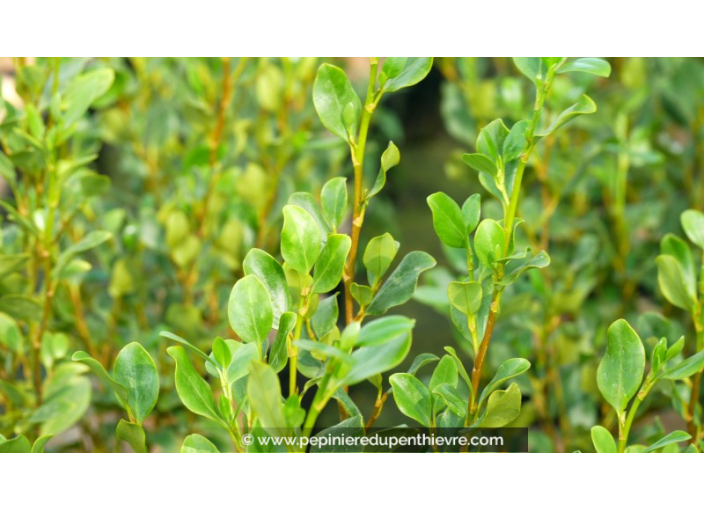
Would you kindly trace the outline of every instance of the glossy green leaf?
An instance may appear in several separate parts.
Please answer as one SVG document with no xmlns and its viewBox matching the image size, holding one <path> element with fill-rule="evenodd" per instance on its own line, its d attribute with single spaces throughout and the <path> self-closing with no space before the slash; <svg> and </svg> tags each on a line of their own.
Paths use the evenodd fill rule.
<svg viewBox="0 0 704 510">
<path fill-rule="evenodd" d="M 597 384 L 601 393 L 607 401 L 617 412 L 620 417 L 631 398 L 635 395 L 639 388 L 642 380 L 645 367 L 645 350 L 640 338 L 630 325 L 625 320 L 621 319 L 613 323 L 607 331 L 607 350 L 599 365 L 597 373 Z"/>
<path fill-rule="evenodd" d="M 488 174 L 495 178 L 498 173 L 498 169 L 493 161 L 488 157 L 482 154 L 476 153 L 472 154 L 463 154 L 462 157 L 463 162 L 476 171 Z"/>
<path fill-rule="evenodd" d="M 351 241 L 350 237 L 344 234 L 331 234 L 328 238 L 326 243 L 314 267 L 312 292 L 319 294 L 330 292 L 337 286 L 342 278 L 345 263 L 351 247 Z"/>
<path fill-rule="evenodd" d="M 689 240 L 701 249 L 704 250 L 704 214 L 700 211 L 690 209 L 683 212 L 681 216 L 681 224 Z"/>
<path fill-rule="evenodd" d="M 507 390 L 497 390 L 490 394 L 483 420 L 481 422 L 481 427 L 492 428 L 497 428 L 506 426 L 515 420 L 520 413 L 521 403 L 521 393 L 517 384 L 512 383 Z"/>
<path fill-rule="evenodd" d="M 366 196 L 366 200 L 378 194 L 384 187 L 386 183 L 386 173 L 392 168 L 396 166 L 400 163 L 400 152 L 393 142 L 389 142 L 389 145 L 382 155 L 381 160 L 381 167 L 374 184 Z"/>
<path fill-rule="evenodd" d="M 586 57 L 569 61 L 558 69 L 557 73 L 580 72 L 596 75 L 602 77 L 609 77 L 611 73 L 611 67 L 608 62 L 600 58 Z"/>
<path fill-rule="evenodd" d="M 436 387 L 443 384 L 446 384 L 456 389 L 458 382 L 458 370 L 454 360 L 450 355 L 444 355 L 436 367 L 432 375 L 428 387 L 428 388 L 432 393 Z"/>
<path fill-rule="evenodd" d="M 463 418 L 466 417 L 468 410 L 467 402 L 462 398 L 454 386 L 450 384 L 444 383 L 434 387 L 431 391 L 433 395 L 440 397 L 444 403 L 450 410 L 454 414 Z"/>
<path fill-rule="evenodd" d="M 540 80 L 544 79 L 547 71 L 541 58 L 539 57 L 513 57 L 514 63 L 521 73 L 535 83 Z"/>
<path fill-rule="evenodd" d="M 159 375 L 155 364 L 148 352 L 138 342 L 132 342 L 123 348 L 118 354 L 113 367 L 113 376 L 116 382 L 127 389 L 127 405 L 138 425 L 141 425 L 156 404 L 159 392 Z"/>
<path fill-rule="evenodd" d="M 591 430 L 591 438 L 597 453 L 617 453 L 617 448 L 615 440 L 609 431 L 602 426 L 594 426 Z"/>
<path fill-rule="evenodd" d="M 465 383 L 468 388 L 471 393 L 473 388 L 472 389 L 471 379 L 464 366 L 457 354 L 455 349 L 451 347 L 447 346 L 444 349 L 454 360 L 458 370 L 459 375 Z"/>
<path fill-rule="evenodd" d="M 313 267 L 320 254 L 322 242 L 321 233 L 313 217 L 303 209 L 297 206 L 288 205 L 283 208 L 284 224 L 281 236 L 281 252 L 284 259 L 291 267 L 304 274 L 308 274 Z"/>
<path fill-rule="evenodd" d="M 131 447 L 135 453 L 147 453 L 145 430 L 138 424 L 128 422 L 121 419 L 116 428 L 116 435 L 118 439 L 127 442 Z"/>
<path fill-rule="evenodd" d="M 32 448 L 30 442 L 24 435 L 20 435 L 12 439 L 0 442 L 0 454 L 5 453 L 31 453 Z"/>
<path fill-rule="evenodd" d="M 215 359 L 207 355 L 207 354 L 185 339 L 179 336 L 167 331 L 161 331 L 160 336 L 180 343 L 193 353 L 200 357 L 207 362 L 216 363 Z"/>
<path fill-rule="evenodd" d="M 377 279 L 383 277 L 393 261 L 398 251 L 399 245 L 388 232 L 382 235 L 372 238 L 367 245 L 363 257 L 363 262 L 368 271 Z"/>
<path fill-rule="evenodd" d="M 127 405 L 128 400 L 129 400 L 127 388 L 111 376 L 108 373 L 101 364 L 87 353 L 83 351 L 78 351 L 72 355 L 72 361 L 81 363 L 89 367 L 109 388 L 113 390 L 116 395 L 123 405 Z"/>
<path fill-rule="evenodd" d="M 505 242 L 505 233 L 503 228 L 497 221 L 490 219 L 485 219 L 478 225 L 474 238 L 474 250 L 480 262 L 487 267 L 492 267 L 498 258 L 496 252 L 503 253 Z"/>
<path fill-rule="evenodd" d="M 660 290 L 669 302 L 678 307 L 691 312 L 695 309 L 697 300 L 695 295 L 692 294 L 690 286 L 687 283 L 687 279 L 682 268 L 676 259 L 670 255 L 661 255 L 655 258 L 658 269 L 658 282 Z"/>
<path fill-rule="evenodd" d="M 203 436 L 198 434 L 191 434 L 185 438 L 181 447 L 180 453 L 220 453 L 216 446 L 213 443 Z"/>
<path fill-rule="evenodd" d="M 451 282 L 448 288 L 448 297 L 451 305 L 460 312 L 466 315 L 473 315 L 477 313 L 482 303 L 483 292 L 481 283 L 474 281 L 469 282 Z"/>
<path fill-rule="evenodd" d="M 426 353 L 418 354 L 408 369 L 407 373 L 414 375 L 423 367 L 432 363 L 438 362 L 441 359 L 437 356 L 432 354 Z"/>
<path fill-rule="evenodd" d="M 373 293 L 372 289 L 368 286 L 364 285 L 360 285 L 353 281 L 350 290 L 353 297 L 361 307 L 365 307 L 369 305 L 369 304 L 373 298 Z"/>
<path fill-rule="evenodd" d="M 485 398 L 506 381 L 522 374 L 528 370 L 531 365 L 529 361 L 521 358 L 514 358 L 506 361 L 500 365 L 492 379 L 481 394 L 478 402 L 480 406 Z"/>
<path fill-rule="evenodd" d="M 51 435 L 43 435 L 36 439 L 33 443 L 31 453 L 44 453 L 46 444 L 55 436 Z"/>
<path fill-rule="evenodd" d="M 273 325 L 273 312 L 271 300 L 267 289 L 255 275 L 248 275 L 237 281 L 232 290 L 228 304 L 228 316 L 231 327 L 244 342 L 255 342 L 260 345 L 264 343 Z"/>
<path fill-rule="evenodd" d="M 461 207 L 462 216 L 466 232 L 469 234 L 474 231 L 478 224 L 479 224 L 481 212 L 481 195 L 475 193 L 468 198 Z"/>
<path fill-rule="evenodd" d="M 250 364 L 250 373 L 247 384 L 247 394 L 249 403 L 260 423 L 263 428 L 270 429 L 276 429 L 280 430 L 285 428 L 286 424 L 283 413 L 283 401 L 280 387 L 279 380 L 273 368 L 261 362 L 255 361 Z"/>
<path fill-rule="evenodd" d="M 645 449 L 642 453 L 649 453 L 662 448 L 671 444 L 687 441 L 691 439 L 691 435 L 683 431 L 678 430 L 672 432 L 668 434 Z"/>
<path fill-rule="evenodd" d="M 423 80 L 428 74 L 432 67 L 433 61 L 433 57 L 387 57 L 381 69 L 389 78 L 381 88 L 383 92 L 393 92 L 416 84 Z M 403 59 L 402 65 L 398 59 Z"/>
<path fill-rule="evenodd" d="M 376 294 L 366 311 L 368 315 L 380 315 L 385 313 L 388 309 L 402 304 L 411 299 L 415 290 L 419 276 L 425 271 L 433 268 L 436 264 L 435 259 L 426 253 L 418 251 L 408 253 L 398 266 L 391 274 Z"/>
<path fill-rule="evenodd" d="M 666 234 L 662 239 L 660 244 L 661 254 L 672 256 L 677 262 L 681 270 L 682 275 L 684 279 L 683 282 L 686 288 L 688 295 L 693 297 L 696 301 L 697 291 L 697 276 L 695 268 L 694 258 L 691 250 L 688 244 L 682 239 L 672 234 Z"/>
<path fill-rule="evenodd" d="M 273 328 L 278 330 L 280 316 L 292 308 L 291 298 L 283 267 L 270 255 L 262 250 L 256 248 L 249 251 L 243 262 L 244 275 L 255 275 L 266 289 L 269 295 L 271 302 L 273 318 Z"/>
<path fill-rule="evenodd" d="M 504 141 L 502 149 L 502 155 L 504 163 L 507 163 L 518 159 L 522 153 L 527 143 L 526 136 L 526 131 L 530 123 L 524 119 L 515 123 L 510 130 Z"/>
<path fill-rule="evenodd" d="M 596 112 L 597 108 L 593 100 L 586 95 L 582 95 L 578 102 L 568 108 L 559 114 L 548 128 L 540 133 L 536 134 L 537 137 L 543 137 L 548 136 L 553 133 L 562 126 L 579 116 L 586 114 L 591 114 Z"/>
<path fill-rule="evenodd" d="M 506 269 L 508 273 L 500 280 L 499 285 L 506 286 L 511 285 L 523 273 L 530 269 L 536 269 L 544 268 L 550 265 L 551 260 L 549 256 L 545 251 L 541 251 L 532 258 L 521 261 L 517 264 L 513 262 L 507 265 Z"/>
<path fill-rule="evenodd" d="M 346 178 L 338 177 L 330 180 L 324 185 L 321 191 L 321 203 L 323 215 L 331 229 L 335 232 L 344 219 L 346 213 L 348 198 L 346 182 Z"/>
<path fill-rule="evenodd" d="M 462 212 L 458 204 L 446 194 L 438 191 L 427 198 L 427 202 L 432 212 L 433 224 L 435 231 L 442 242 L 448 246 L 456 248 L 463 248 L 468 246 L 469 240 Z"/>
<path fill-rule="evenodd" d="M 402 363 L 410 350 L 412 336 L 411 334 L 415 321 L 401 316 L 389 316 L 368 323 L 361 328 L 357 341 L 358 348 L 351 355 L 351 367 L 341 383 L 348 385 L 356 384 L 373 376 L 390 370 Z"/>
<path fill-rule="evenodd" d="M 427 388 L 414 376 L 410 374 L 399 373 L 391 375 L 389 380 L 393 389 L 393 393 L 394 399 L 398 408 L 403 414 L 427 427 L 431 426 L 431 395 Z"/>
<path fill-rule="evenodd" d="M 286 312 L 281 316 L 280 325 L 276 337 L 271 349 L 268 360 L 269 365 L 278 373 L 284 368 L 288 360 L 289 337 L 295 327 L 297 320 L 297 314 L 290 312 Z"/>
<path fill-rule="evenodd" d="M 313 87 L 313 101 L 315 108 L 322 123 L 332 133 L 345 140 L 349 140 L 350 134 L 355 136 L 362 110 L 361 102 L 344 71 L 338 67 L 323 63 L 318 70 Z"/>
<path fill-rule="evenodd" d="M 483 127 L 480 132 L 477 141 L 477 151 L 487 157 L 495 163 L 495 166 L 500 164 L 502 157 L 502 152 L 505 141 L 510 132 L 504 123 L 502 119 L 496 119 Z"/>
<path fill-rule="evenodd" d="M 218 410 L 209 385 L 197 372 L 191 362 L 184 348 L 179 346 L 172 346 L 167 349 L 167 353 L 176 361 L 175 378 L 175 383 L 176 389 L 181 400 L 187 409 L 194 413 L 207 418 L 217 423 L 227 429 L 227 425 L 221 417 Z"/>
<path fill-rule="evenodd" d="M 664 379 L 678 380 L 690 377 L 704 369 L 704 351 L 700 351 L 672 368 L 663 373 L 660 377 Z"/>
</svg>

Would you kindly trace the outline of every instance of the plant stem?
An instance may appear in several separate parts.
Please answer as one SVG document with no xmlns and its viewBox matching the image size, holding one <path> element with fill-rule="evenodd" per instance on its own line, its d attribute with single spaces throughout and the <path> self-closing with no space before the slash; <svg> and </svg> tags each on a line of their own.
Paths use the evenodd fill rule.
<svg viewBox="0 0 704 510">
<path fill-rule="evenodd" d="M 298 393 L 297 388 L 297 369 L 298 349 L 295 345 L 291 344 L 290 348 L 289 363 L 289 396 L 295 395 Z M 303 317 L 298 313 L 294 336 L 294 340 L 300 339 L 303 322 Z"/>
<path fill-rule="evenodd" d="M 636 397 L 631 406 L 624 425 L 623 426 L 619 418 L 619 430 L 618 453 L 624 453 L 627 446 L 628 436 L 635 416 L 640 405 L 646 397 L 656 381 L 652 376 L 652 374 L 649 374 L 636 396 Z"/>
<path fill-rule="evenodd" d="M 469 415 L 475 414 L 477 410 L 477 402 L 479 385 L 486 355 L 491 338 L 498 310 L 501 293 L 500 291 L 493 295 L 490 310 L 484 335 L 476 356 L 472 372 L 472 385 L 473 391 L 470 399 L 469 410 Z"/>
<path fill-rule="evenodd" d="M 363 188 L 363 166 L 367 136 L 372 114 L 380 97 L 375 97 L 375 90 L 378 66 L 378 61 L 377 57 L 371 57 L 370 72 L 365 102 L 361 118 L 359 132 L 355 145 L 350 144 L 351 153 L 354 169 L 354 188 L 353 211 L 350 252 L 344 268 L 343 277 L 345 292 L 345 316 L 347 325 L 354 320 L 353 299 L 351 292 L 359 243 L 360 234 L 364 219 Z"/>
</svg>

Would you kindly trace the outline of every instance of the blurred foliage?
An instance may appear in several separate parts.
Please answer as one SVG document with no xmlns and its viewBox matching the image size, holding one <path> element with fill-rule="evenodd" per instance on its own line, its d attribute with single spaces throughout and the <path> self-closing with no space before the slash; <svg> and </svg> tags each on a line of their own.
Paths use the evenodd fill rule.
<svg viewBox="0 0 704 510">
<path fill-rule="evenodd" d="M 155 449 L 175 451 L 192 428 L 221 437 L 182 409 L 174 387 L 174 365 L 157 333 L 172 330 L 205 349 L 216 335 L 231 337 L 225 305 L 234 283 L 243 277 L 242 259 L 251 248 L 259 247 L 278 257 L 283 208 L 294 191 L 318 193 L 328 178 L 353 175 L 346 143 L 326 135 L 313 107 L 312 90 L 320 59 L 20 59 L 14 59 L 14 83 L 20 102 L 0 101 L 0 406 L 0 435 L 26 434 L 43 450 L 42 437 L 60 435 L 49 443 L 49 450 L 111 451 L 122 447 L 113 437 L 121 412 L 115 394 L 86 376 L 87 366 L 69 360 L 80 349 L 109 368 L 124 347 L 136 341 L 150 352 L 160 373 L 161 395 L 145 425 Z M 593 451 L 592 426 L 615 431 L 620 417 L 601 399 L 596 372 L 607 345 L 607 327 L 621 317 L 628 320 L 644 343 L 648 364 L 660 337 L 673 343 L 684 334 L 687 357 L 699 350 L 697 316 L 663 295 L 656 262 L 666 232 L 684 237 L 680 214 L 704 205 L 704 62 L 700 59 L 613 58 L 610 78 L 574 72 L 554 80 L 544 125 L 587 92 L 599 108 L 543 140 L 530 155 L 518 211 L 517 248 L 550 253 L 550 266 L 524 274 L 504 293 L 485 372 L 493 375 L 503 360 L 519 357 L 529 360 L 533 368 L 516 378 L 525 402 L 514 425 L 530 426 L 532 451 Z M 430 218 L 424 197 L 440 190 L 461 201 L 472 193 L 481 193 L 483 219 L 502 219 L 502 208 L 460 158 L 463 153 L 479 151 L 475 144 L 481 130 L 498 117 L 509 127 L 533 110 L 533 88 L 510 59 L 438 58 L 428 82 L 440 84 L 440 101 L 436 106 L 428 89 L 399 95 L 408 101 L 379 105 L 364 158 L 376 163 L 390 138 L 405 152 L 414 144 L 426 148 L 429 140 L 402 139 L 426 120 L 411 116 L 414 109 L 438 109 L 445 131 L 420 133 L 455 149 L 416 164 L 410 160 L 390 179 L 388 196 L 401 207 L 401 191 L 414 185 L 412 207 L 396 215 L 388 198 L 369 210 L 362 246 L 383 226 L 435 243 L 434 236 L 411 223 L 418 211 Z M 638 410 L 631 438 L 646 445 L 684 424 L 698 437 L 700 413 L 689 413 L 692 380 L 657 384 Z M 472 341 L 452 329 L 447 285 L 467 271 L 463 251 L 443 247 L 444 261 L 424 275 L 415 298 L 446 316 L 463 360 L 473 358 Z M 694 260 L 699 261 L 701 248 L 692 237 Z M 429 346 L 416 330 L 414 342 Z M 358 93 L 366 86 L 352 76 Z"/>
</svg>

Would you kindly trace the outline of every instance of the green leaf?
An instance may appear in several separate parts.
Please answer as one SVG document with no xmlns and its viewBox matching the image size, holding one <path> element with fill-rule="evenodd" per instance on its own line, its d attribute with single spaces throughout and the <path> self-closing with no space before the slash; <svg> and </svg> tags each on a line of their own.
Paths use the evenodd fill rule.
<svg viewBox="0 0 704 510">
<path fill-rule="evenodd" d="M 351 368 L 344 377 L 342 384 L 349 385 L 356 384 L 373 376 L 395 368 L 404 360 L 410 350 L 411 344 L 411 334 L 415 321 L 401 316 L 389 316 L 371 322 L 362 327 L 357 340 L 358 348 L 351 355 Z"/>
<path fill-rule="evenodd" d="M 410 374 L 398 373 L 390 376 L 389 380 L 393 389 L 393 393 L 394 399 L 398 408 L 403 414 L 427 427 L 431 427 L 431 395 L 427 388 L 414 376 Z"/>
<path fill-rule="evenodd" d="M 458 382 L 458 370 L 454 360 L 450 355 L 444 355 L 436 367 L 428 385 L 428 389 L 432 392 L 438 385 L 446 384 L 456 389 Z"/>
<path fill-rule="evenodd" d="M 493 378 L 485 388 L 481 394 L 478 402 L 479 406 L 489 394 L 490 394 L 506 381 L 524 373 L 529 369 L 531 365 L 529 361 L 521 358 L 513 358 L 502 363 L 497 370 Z"/>
<path fill-rule="evenodd" d="M 161 331 L 159 335 L 162 337 L 175 341 L 182 344 L 192 352 L 203 359 L 204 361 L 212 363 L 216 365 L 218 364 L 216 360 L 208 355 L 197 347 L 183 338 L 170 332 L 165 331 Z"/>
<path fill-rule="evenodd" d="M 476 314 L 480 309 L 482 302 L 483 292 L 481 283 L 474 281 L 469 282 L 451 282 L 448 287 L 448 297 L 452 306 L 462 313 L 468 316 Z"/>
<path fill-rule="evenodd" d="M 591 430 L 591 437 L 597 453 L 617 453 L 616 443 L 610 432 L 602 426 L 594 426 Z"/>
<path fill-rule="evenodd" d="M 681 222 L 683 229 L 690 240 L 693 243 L 701 249 L 704 250 L 704 213 L 692 209 L 690 209 L 683 212 L 681 216 Z"/>
<path fill-rule="evenodd" d="M 490 219 L 485 219 L 478 225 L 474 238 L 474 250 L 480 262 L 486 267 L 491 268 L 498 258 L 496 253 L 503 253 L 505 242 L 505 233 L 503 228 L 497 221 Z"/>
<path fill-rule="evenodd" d="M 213 443 L 203 436 L 198 434 L 191 434 L 184 439 L 180 452 L 181 453 L 220 453 L 216 446 Z"/>
<path fill-rule="evenodd" d="M 688 378 L 701 371 L 704 369 L 704 351 L 701 351 L 688 358 L 674 367 L 668 370 L 659 377 L 672 380 L 679 380 Z"/>
<path fill-rule="evenodd" d="M 23 266 L 30 260 L 30 256 L 27 254 L 16 254 L 12 255 L 0 255 L 0 279 L 19 269 Z"/>
<path fill-rule="evenodd" d="M 62 269 L 71 261 L 71 259 L 80 253 L 90 250 L 96 247 L 112 238 L 112 233 L 105 231 L 93 231 L 74 244 L 70 245 L 70 247 L 61 253 L 53 270 L 54 276 L 60 274 Z"/>
<path fill-rule="evenodd" d="M 459 375 L 465 383 L 471 393 L 473 388 L 471 383 L 471 379 L 468 374 L 464 366 L 458 356 L 455 349 L 451 347 L 447 346 L 444 349 L 454 360 L 458 370 Z"/>
<path fill-rule="evenodd" d="M 344 219 L 346 213 L 348 198 L 346 182 L 346 178 L 338 177 L 330 180 L 324 185 L 321 191 L 321 197 L 322 213 L 331 229 L 335 232 Z"/>
<path fill-rule="evenodd" d="M 314 218 L 303 209 L 297 206 L 288 205 L 283 208 L 284 224 L 281 236 L 281 252 L 285 261 L 293 268 L 303 274 L 308 274 L 320 255 L 322 240 L 321 232 Z"/>
<path fill-rule="evenodd" d="M 288 356 L 289 336 L 295 327 L 298 315 L 293 312 L 285 312 L 281 317 L 280 326 L 269 356 L 268 363 L 277 373 L 283 370 L 288 360 Z"/>
<path fill-rule="evenodd" d="M 266 339 L 273 325 L 273 313 L 271 300 L 266 288 L 256 276 L 248 275 L 237 281 L 232 290 L 228 305 L 228 316 L 231 327 L 244 342 L 255 342 L 261 346 Z"/>
<path fill-rule="evenodd" d="M 31 453 L 44 453 L 46 444 L 55 436 L 51 435 L 43 435 L 36 439 L 32 447 Z"/>
<path fill-rule="evenodd" d="M 87 353 L 83 351 L 78 351 L 72 355 L 72 361 L 81 363 L 89 367 L 107 386 L 111 388 L 123 405 L 127 405 L 129 398 L 128 389 L 108 374 L 104 367 Z"/>
<path fill-rule="evenodd" d="M 550 264 L 551 260 L 549 256 L 545 251 L 542 251 L 533 257 L 527 260 L 522 261 L 517 265 L 511 264 L 507 265 L 508 274 L 507 274 L 499 281 L 499 285 L 503 286 L 507 286 L 511 284 L 522 274 L 529 269 L 540 268 L 545 268 Z"/>
<path fill-rule="evenodd" d="M 513 57 L 514 63 L 521 73 L 528 77 L 532 82 L 536 83 L 543 80 L 545 78 L 547 70 L 544 66 L 543 60 L 539 57 Z"/>
<path fill-rule="evenodd" d="M 79 75 L 70 82 L 63 96 L 62 106 L 65 111 L 63 118 L 66 125 L 69 126 L 78 120 L 90 107 L 95 101 L 108 91 L 112 84 L 114 79 L 114 71 L 111 69 L 99 69 Z"/>
<path fill-rule="evenodd" d="M 308 213 L 316 222 L 320 231 L 320 236 L 321 242 L 331 232 L 323 215 L 319 205 L 315 198 L 311 193 L 305 192 L 295 192 L 289 197 L 288 204 L 290 205 L 299 207 Z"/>
<path fill-rule="evenodd" d="M 382 67 L 382 71 L 389 78 L 380 89 L 384 92 L 394 92 L 399 90 L 416 84 L 423 80 L 428 74 L 432 67 L 433 61 L 433 57 L 387 57 Z M 401 68 L 401 62 L 397 59 L 403 59 Z"/>
<path fill-rule="evenodd" d="M 20 435 L 12 439 L 0 442 L 0 453 L 31 453 L 32 448 L 30 442 L 24 435 Z"/>
<path fill-rule="evenodd" d="M 377 280 L 384 276 L 394 259 L 398 251 L 399 245 L 388 232 L 380 236 L 374 237 L 368 243 L 363 256 L 363 261 L 364 265 L 367 269 Z"/>
<path fill-rule="evenodd" d="M 29 424 L 41 424 L 39 435 L 58 435 L 73 426 L 84 415 L 90 404 L 91 398 L 91 382 L 81 374 L 85 371 L 85 367 L 79 364 L 71 363 L 62 363 L 56 367 L 50 378 L 45 381 L 43 394 L 44 398 L 42 405 L 29 415 Z"/>
<path fill-rule="evenodd" d="M 145 432 L 141 425 L 128 422 L 121 419 L 116 428 L 116 435 L 118 439 L 127 442 L 131 447 L 135 453 L 147 453 L 146 440 Z"/>
<path fill-rule="evenodd" d="M 483 127 L 480 132 L 477 141 L 477 151 L 487 157 L 495 163 L 495 167 L 499 165 L 502 159 L 502 152 L 505 141 L 510 132 L 504 123 L 502 119 L 496 119 Z"/>
<path fill-rule="evenodd" d="M 661 241 L 661 254 L 672 256 L 677 261 L 684 279 L 684 284 L 687 290 L 687 294 L 696 300 L 697 292 L 697 276 L 695 270 L 694 259 L 689 245 L 682 239 L 672 234 L 666 234 Z"/>
<path fill-rule="evenodd" d="M 247 394 L 249 403 L 260 423 L 263 428 L 280 430 L 286 428 L 286 424 L 283 412 L 283 400 L 281 394 L 279 380 L 273 368 L 261 362 L 253 361 L 250 365 L 250 374 L 247 383 Z"/>
<path fill-rule="evenodd" d="M 489 396 L 486 411 L 481 422 L 481 427 L 492 428 L 497 428 L 506 426 L 515 420 L 520 413 L 521 403 L 521 393 L 517 384 L 512 383 L 507 390 L 499 390 L 495 391 Z"/>
<path fill-rule="evenodd" d="M 498 176 L 498 169 L 495 162 L 483 154 L 475 153 L 473 154 L 462 154 L 462 161 L 470 167 L 479 172 L 488 174 L 495 178 Z"/>
<path fill-rule="evenodd" d="M 218 410 L 209 385 L 197 372 L 191 362 L 184 348 L 179 346 L 172 346 L 167 349 L 167 353 L 176 361 L 175 378 L 175 383 L 176 389 L 181 400 L 187 409 L 194 413 L 209 419 L 215 422 L 227 430 L 227 425 L 221 417 Z"/>
<path fill-rule="evenodd" d="M 333 290 L 338 284 L 342 278 L 345 263 L 351 247 L 351 241 L 350 237 L 344 234 L 330 234 L 328 239 L 315 265 L 312 288 L 312 293 L 322 294 Z"/>
<path fill-rule="evenodd" d="M 685 342 L 684 335 L 680 339 L 667 349 L 666 354 L 664 358 L 664 362 L 669 361 L 681 353 L 684 347 Z"/>
<path fill-rule="evenodd" d="M 481 211 L 481 195 L 475 193 L 468 198 L 464 203 L 461 210 L 466 233 L 469 234 L 474 231 L 478 224 L 479 224 Z"/>
<path fill-rule="evenodd" d="M 138 342 L 132 342 L 123 348 L 118 354 L 113 367 L 113 376 L 116 382 L 127 389 L 127 404 L 138 425 L 141 425 L 156 404 L 159 392 L 159 375 L 155 364 L 148 352 Z"/>
<path fill-rule="evenodd" d="M 456 248 L 465 248 L 469 242 L 468 234 L 461 209 L 457 203 L 445 193 L 438 192 L 431 195 L 427 198 L 427 202 L 432 212 L 433 224 L 435 231 L 442 242 L 448 246 Z"/>
<path fill-rule="evenodd" d="M 545 130 L 537 134 L 536 137 L 543 137 L 548 136 L 565 124 L 577 117 L 582 115 L 595 113 L 597 109 L 593 100 L 586 95 L 582 95 L 578 102 L 561 112 L 549 127 Z"/>
<path fill-rule="evenodd" d="M 431 392 L 441 398 L 452 413 L 463 418 L 466 417 L 468 410 L 468 406 L 466 401 L 462 399 L 455 387 L 450 384 L 444 383 L 431 389 Z"/>
<path fill-rule="evenodd" d="M 361 102 L 344 71 L 338 67 L 323 63 L 318 70 L 313 87 L 313 101 L 315 108 L 322 123 L 332 133 L 345 140 L 356 134 L 357 128 L 362 110 Z"/>
<path fill-rule="evenodd" d="M 683 431 L 678 430 L 672 432 L 668 434 L 645 449 L 642 453 L 649 453 L 662 448 L 666 446 L 671 444 L 676 443 L 687 441 L 691 439 L 691 435 Z"/>
<path fill-rule="evenodd" d="M 259 347 L 256 343 L 245 344 L 227 339 L 226 344 L 232 353 L 232 360 L 230 364 L 227 368 L 227 378 L 231 385 L 240 379 L 248 375 L 249 366 L 252 361 L 260 359 Z M 282 315 L 282 322 L 284 319 Z"/>
<path fill-rule="evenodd" d="M 331 332 L 338 322 L 339 310 L 337 300 L 337 293 L 336 293 L 320 301 L 317 309 L 311 320 L 311 325 L 315 333 L 319 339 L 323 339 L 324 336 Z"/>
<path fill-rule="evenodd" d="M 365 307 L 369 305 L 369 304 L 373 298 L 373 293 L 372 289 L 368 286 L 364 285 L 360 285 L 355 282 L 353 282 L 351 286 L 351 293 L 354 299 L 358 302 L 361 307 Z"/>
<path fill-rule="evenodd" d="M 384 187 L 386 183 L 386 173 L 392 168 L 396 166 L 400 163 L 400 153 L 394 142 L 389 142 L 389 145 L 382 155 L 381 160 L 381 168 L 377 176 L 377 178 L 371 190 L 367 193 L 365 198 L 366 200 L 378 194 Z"/>
<path fill-rule="evenodd" d="M 579 58 L 568 62 L 558 69 L 557 74 L 572 72 L 582 72 L 595 75 L 602 77 L 609 77 L 611 73 L 611 65 L 606 61 L 599 58 L 588 57 L 586 58 Z"/>
<path fill-rule="evenodd" d="M 388 309 L 402 304 L 410 300 L 415 290 L 418 279 L 423 272 L 430 269 L 436 265 L 435 259 L 426 253 L 418 251 L 408 253 L 398 266 L 391 274 L 374 297 L 365 313 L 372 315 L 380 315 L 385 313 Z"/>
<path fill-rule="evenodd" d="M 432 354 L 427 353 L 423 353 L 416 356 L 409 369 L 408 369 L 407 373 L 414 375 L 423 367 L 431 363 L 439 361 L 441 359 L 437 356 Z"/>
<path fill-rule="evenodd" d="M 283 313 L 291 310 L 292 306 L 291 299 L 288 286 L 283 268 L 271 255 L 259 249 L 254 248 L 249 251 L 243 262 L 244 275 L 255 275 L 266 289 L 269 295 L 271 302 L 273 318 L 273 328 L 278 330 L 280 317 Z"/>
<path fill-rule="evenodd" d="M 607 350 L 598 368 L 597 375 L 597 384 L 601 393 L 610 405 L 616 410 L 620 418 L 628 403 L 638 390 L 642 380 L 645 367 L 645 350 L 640 338 L 630 325 L 625 320 L 621 319 L 613 323 L 607 331 Z"/>
<path fill-rule="evenodd" d="M 670 255 L 660 255 L 656 258 L 656 262 L 658 269 L 658 281 L 659 287 L 666 299 L 676 306 L 690 312 L 694 312 L 696 305 L 696 296 L 692 294 L 683 270 L 677 259 Z"/>
<path fill-rule="evenodd" d="M 506 137 L 503 144 L 502 153 L 504 164 L 518 159 L 526 145 L 526 131 L 529 125 L 528 120 L 522 120 L 515 123 Z"/>
</svg>

